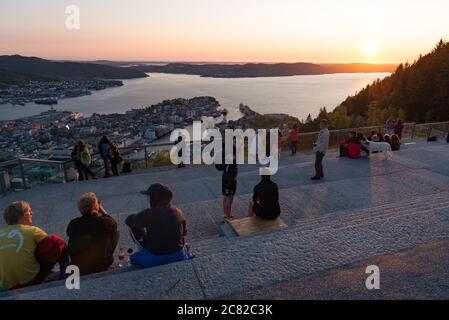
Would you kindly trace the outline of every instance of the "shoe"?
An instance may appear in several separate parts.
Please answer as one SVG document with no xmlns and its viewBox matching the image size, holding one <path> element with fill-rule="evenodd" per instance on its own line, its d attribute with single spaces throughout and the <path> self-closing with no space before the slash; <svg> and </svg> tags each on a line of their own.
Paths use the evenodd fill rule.
<svg viewBox="0 0 449 320">
<path fill-rule="evenodd" d="M 316 180 L 321 180 L 321 178 L 319 177 L 312 177 L 311 180 L 318 181 Z"/>
</svg>

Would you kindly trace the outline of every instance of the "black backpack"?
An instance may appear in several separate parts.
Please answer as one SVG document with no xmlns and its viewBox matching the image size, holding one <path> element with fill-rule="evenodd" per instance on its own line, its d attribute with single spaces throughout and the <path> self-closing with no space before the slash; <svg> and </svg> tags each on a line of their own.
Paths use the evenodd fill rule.
<svg viewBox="0 0 449 320">
<path fill-rule="evenodd" d="M 132 169 L 131 168 L 131 163 L 128 161 L 126 161 L 123 163 L 123 167 L 122 172 L 125 173 L 131 173 Z"/>
<path fill-rule="evenodd" d="M 226 165 L 224 164 L 215 164 L 215 168 L 219 171 L 225 171 L 226 167 Z"/>
</svg>

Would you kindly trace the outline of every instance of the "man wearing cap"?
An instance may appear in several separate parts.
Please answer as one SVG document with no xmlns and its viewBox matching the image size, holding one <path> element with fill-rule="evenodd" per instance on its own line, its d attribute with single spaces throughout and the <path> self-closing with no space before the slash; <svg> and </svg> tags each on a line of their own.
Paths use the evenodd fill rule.
<svg viewBox="0 0 449 320">
<path fill-rule="evenodd" d="M 314 145 L 314 152 L 316 153 L 315 166 L 316 175 L 310 179 L 314 180 L 320 180 L 324 178 L 324 175 L 322 162 L 325 155 L 328 149 L 329 144 L 329 140 L 330 134 L 328 128 L 329 124 L 328 120 L 324 119 L 320 121 L 320 130 L 317 141 Z"/>
<path fill-rule="evenodd" d="M 280 215 L 279 194 L 278 187 L 276 183 L 271 180 L 272 172 L 270 168 L 262 168 L 261 177 L 261 182 L 255 186 L 253 194 L 253 198 L 248 210 L 248 216 L 251 217 L 256 216 L 265 219 L 269 220 L 273 220 L 277 219 Z"/>
<path fill-rule="evenodd" d="M 131 256 L 131 264 L 144 267 L 150 267 L 188 259 L 193 257 L 185 243 L 185 236 L 187 232 L 186 225 L 186 221 L 181 210 L 171 205 L 171 201 L 173 197 L 173 192 L 166 186 L 158 183 L 152 185 L 145 191 L 140 192 L 148 197 L 150 208 L 136 214 L 128 216 L 125 223 L 131 230 L 132 236 L 137 240 L 137 244 L 141 249 Z"/>
</svg>

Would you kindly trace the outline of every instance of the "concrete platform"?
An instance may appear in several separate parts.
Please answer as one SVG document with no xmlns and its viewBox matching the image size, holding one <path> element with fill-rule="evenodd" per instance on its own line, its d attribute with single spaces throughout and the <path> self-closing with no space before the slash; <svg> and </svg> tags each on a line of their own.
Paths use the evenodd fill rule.
<svg viewBox="0 0 449 320">
<path fill-rule="evenodd" d="M 5 298 L 17 299 L 213 299 L 226 297 L 255 299 L 269 297 L 284 299 L 332 297 L 363 298 L 395 298 L 405 282 L 421 277 L 436 282 L 428 285 L 434 288 L 421 295 L 426 298 L 449 298 L 449 290 L 443 285 L 439 291 L 436 281 L 449 278 L 449 274 L 437 276 L 430 273 L 443 270 L 444 256 L 432 255 L 437 264 L 436 268 L 415 268 L 414 274 L 403 272 L 403 282 L 394 282 L 394 273 L 390 276 L 389 291 L 371 296 L 367 293 L 359 294 L 352 289 L 354 282 L 347 277 L 348 295 L 340 295 L 330 289 L 346 266 L 352 267 L 355 273 L 360 271 L 364 263 L 381 256 L 395 257 L 399 252 L 423 252 L 422 248 L 449 240 L 449 145 L 440 143 L 418 143 L 406 146 L 390 161 L 385 161 L 380 157 L 364 160 L 338 159 L 335 153 L 328 154 L 324 163 L 326 179 L 318 183 L 309 179 L 313 174 L 313 156 L 303 155 L 282 159 L 279 173 L 272 179 L 279 184 L 282 218 L 289 227 L 283 230 L 244 237 L 232 237 L 222 231 L 223 220 L 220 172 L 210 167 L 195 167 L 182 170 L 174 169 L 152 170 L 119 178 L 41 187 L 0 198 L 0 209 L 15 199 L 25 199 L 32 203 L 36 225 L 50 232 L 64 235 L 67 223 L 77 215 L 76 200 L 83 192 L 93 191 L 98 194 L 103 204 L 123 228 L 124 220 L 128 214 L 146 208 L 146 198 L 137 193 L 153 182 L 165 182 L 175 191 L 174 203 L 184 211 L 188 225 L 188 239 L 198 257 L 193 260 L 154 269 L 107 274 L 82 279 L 82 290 L 70 293 L 61 283 L 50 287 L 41 286 L 14 293 Z M 245 218 L 252 190 L 259 180 L 257 166 L 241 166 L 233 214 L 239 218 Z M 306 286 L 305 279 L 312 279 L 306 295 L 293 295 L 290 290 L 281 291 L 282 287 L 292 282 L 292 288 Z M 119 246 L 126 247 L 132 244 L 123 231 Z M 417 297 L 417 288 L 399 297 Z M 318 275 L 325 275 L 322 283 L 313 278 Z M 338 285 L 346 285 L 343 279 Z"/>
</svg>

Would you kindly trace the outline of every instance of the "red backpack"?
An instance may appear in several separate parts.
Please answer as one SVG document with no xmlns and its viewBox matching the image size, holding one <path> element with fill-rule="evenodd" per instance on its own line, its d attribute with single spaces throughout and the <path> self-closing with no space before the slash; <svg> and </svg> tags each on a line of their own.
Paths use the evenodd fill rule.
<svg viewBox="0 0 449 320">
<path fill-rule="evenodd" d="M 358 159 L 360 158 L 362 149 L 360 144 L 350 143 L 348 147 L 348 154 L 349 158 Z"/>
<path fill-rule="evenodd" d="M 37 246 L 35 252 L 35 257 L 38 262 L 44 262 L 57 263 L 60 258 L 66 246 L 64 240 L 58 236 L 53 235 L 46 238 L 41 241 Z"/>
</svg>

